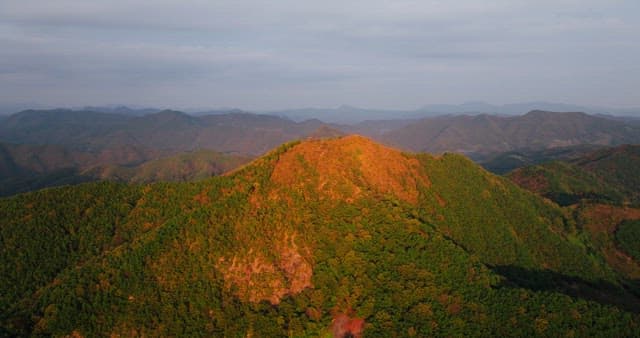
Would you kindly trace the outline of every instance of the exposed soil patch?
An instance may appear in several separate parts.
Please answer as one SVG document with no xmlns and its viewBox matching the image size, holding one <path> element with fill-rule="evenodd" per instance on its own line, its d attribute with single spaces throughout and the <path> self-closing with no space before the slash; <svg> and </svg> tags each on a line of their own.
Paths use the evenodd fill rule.
<svg viewBox="0 0 640 338">
<path fill-rule="evenodd" d="M 236 254 L 230 259 L 221 258 L 218 262 L 218 268 L 222 271 L 225 281 L 225 286 L 230 289 L 235 286 L 237 296 L 244 300 L 252 302 L 268 301 L 272 304 L 278 304 L 284 296 L 297 294 L 306 288 L 312 286 L 312 265 L 301 253 L 305 253 L 309 250 L 299 247 L 295 242 L 295 234 L 289 235 L 285 233 L 284 238 L 271 243 L 272 248 L 266 248 L 262 250 L 251 248 L 244 254 Z M 267 256 L 266 252 L 273 252 L 275 257 Z"/>
<path fill-rule="evenodd" d="M 353 337 L 357 338 L 362 337 L 362 331 L 363 331 L 365 322 L 363 318 L 353 318 L 348 315 L 343 313 L 335 314 L 331 326 L 331 330 L 333 337 L 338 338 Z"/>
</svg>

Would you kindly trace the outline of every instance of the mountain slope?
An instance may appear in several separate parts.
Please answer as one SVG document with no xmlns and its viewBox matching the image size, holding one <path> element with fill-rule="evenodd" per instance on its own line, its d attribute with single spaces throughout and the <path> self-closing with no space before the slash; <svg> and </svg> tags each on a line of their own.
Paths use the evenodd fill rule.
<svg viewBox="0 0 640 338">
<path fill-rule="evenodd" d="M 37 192 L 0 200 L 0 210 L 4 215 L 2 242 L 1 324 L 6 333 L 43 335 L 242 336 L 362 336 L 455 336 L 590 335 L 627 336 L 635 333 L 639 322 L 637 313 L 638 299 L 621 288 L 616 274 L 578 237 L 561 209 L 485 171 L 460 155 L 434 156 L 405 154 L 356 135 L 341 138 L 288 143 L 230 174 L 194 183 L 167 183 L 135 187 L 102 183 Z M 70 245 L 73 258 L 47 254 L 47 247 L 39 248 L 44 240 L 55 246 Z M 100 210 L 112 210 L 93 225 L 84 223 Z M 52 261 L 32 271 L 24 259 Z M 101 208 L 93 204 L 103 194 L 110 197 Z M 55 212 L 58 204 L 68 206 L 64 213 Z M 91 239 L 90 234 L 98 230 L 104 235 Z M 32 236 L 48 229 L 49 236 Z"/>
<path fill-rule="evenodd" d="M 639 290 L 640 284 L 640 261 L 635 254 L 634 246 L 628 244 L 636 242 L 636 234 L 639 230 L 637 221 L 640 217 L 639 199 L 640 173 L 637 169 L 640 165 L 640 146 L 625 145 L 613 148 L 602 149 L 574 159 L 562 161 L 556 161 L 518 169 L 508 174 L 509 178 L 522 187 L 551 199 L 561 205 L 568 205 L 567 209 L 574 214 L 578 226 L 593 243 L 593 247 L 601 252 L 610 266 L 626 277 L 631 289 Z"/>
<path fill-rule="evenodd" d="M 575 146 L 550 148 L 539 150 L 521 149 L 500 153 L 482 159 L 479 163 L 486 169 L 496 174 L 502 175 L 508 173 L 513 170 L 520 168 L 557 160 L 561 160 L 565 161 L 577 158 L 606 147 L 606 146 L 584 144 Z"/>
<path fill-rule="evenodd" d="M 135 166 L 126 166 L 110 165 L 93 167 L 82 172 L 83 175 L 95 178 L 101 180 L 112 180 L 124 182 L 137 183 L 165 182 L 170 181 L 188 181 L 204 179 L 212 176 L 219 175 L 236 168 L 250 161 L 250 157 L 224 154 L 213 151 L 200 149 L 192 152 L 185 152 L 172 156 L 151 160 Z"/>
<path fill-rule="evenodd" d="M 561 204 L 572 204 L 586 198 L 617 203 L 630 203 L 636 205 L 640 202 L 640 176 L 637 171 L 640 166 L 640 146 L 634 145 L 624 145 L 618 147 L 599 150 L 567 161 L 557 161 L 518 169 L 508 174 L 509 178 L 524 188 L 548 197 Z"/>
<path fill-rule="evenodd" d="M 61 109 L 53 110 L 29 110 L 14 114 L 6 118 L 0 126 L 0 138 L 3 142 L 16 143 L 39 144 L 73 145 L 77 147 L 86 147 L 91 138 L 103 137 L 113 129 L 124 126 L 130 117 L 122 115 L 87 111 L 76 111 Z"/>
<path fill-rule="evenodd" d="M 48 146 L 4 144 L 0 143 L 0 197 L 55 186 L 80 183 L 89 181 L 106 180 L 136 183 L 146 183 L 160 181 L 185 181 L 199 179 L 221 174 L 248 162 L 251 158 L 244 156 L 224 154 L 208 150 L 202 150 L 174 154 L 170 151 L 149 149 L 123 145 L 104 148 L 96 151 L 85 151 L 53 145 Z"/>
<path fill-rule="evenodd" d="M 118 166 L 122 165 L 133 166 L 160 157 L 169 155 L 169 152 L 129 146 L 115 146 L 93 151 L 89 150 L 82 150 L 55 145 L 36 145 L 0 143 L 0 196 L 6 196 L 14 194 L 58 185 L 73 184 L 95 180 L 95 177 L 83 174 L 85 170 L 92 167 L 110 165 Z"/>
<path fill-rule="evenodd" d="M 524 148 L 534 150 L 583 144 L 616 145 L 627 143 L 640 143 L 640 128 L 622 122 L 589 115 L 582 113 L 558 113 L 539 111 L 532 111 L 522 116 L 504 117 L 488 115 L 466 116 L 444 116 L 424 119 L 383 135 L 383 140 L 406 149 L 438 153 L 452 151 L 481 156 Z"/>
</svg>

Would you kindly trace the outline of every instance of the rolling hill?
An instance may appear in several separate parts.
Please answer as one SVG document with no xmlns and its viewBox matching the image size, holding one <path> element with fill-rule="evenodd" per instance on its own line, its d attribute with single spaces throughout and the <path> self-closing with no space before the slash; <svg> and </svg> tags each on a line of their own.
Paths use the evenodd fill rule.
<svg viewBox="0 0 640 338">
<path fill-rule="evenodd" d="M 244 156 L 224 154 L 214 151 L 202 149 L 190 152 L 184 152 L 171 156 L 148 161 L 135 166 L 111 165 L 99 166 L 93 167 L 83 171 L 81 175 L 92 177 L 98 180 L 105 180 L 135 183 L 170 182 L 180 182 L 206 179 L 212 176 L 220 175 L 224 173 L 237 168 L 249 162 L 252 158 Z"/>
<path fill-rule="evenodd" d="M 251 157 L 236 155 L 224 154 L 208 150 L 201 150 L 177 153 L 165 150 L 156 150 L 123 145 L 104 148 L 95 151 L 81 150 L 53 145 L 47 146 L 6 144 L 0 143 L 0 197 L 49 187 L 81 183 L 90 181 L 103 180 L 137 183 L 144 183 L 160 181 L 183 181 L 199 179 L 221 174 L 237 167 L 249 161 Z"/>
<path fill-rule="evenodd" d="M 103 182 L 51 189 L 0 199 L 1 226 L 0 321 L 3 334 L 71 336 L 121 335 L 128 336 L 527 336 L 535 335 L 606 336 L 631 336 L 638 332 L 640 304 L 635 289 L 625 289 L 625 277 L 617 273 L 580 233 L 568 212 L 500 177 L 492 175 L 461 155 L 447 154 L 440 156 L 404 153 L 357 136 L 287 143 L 230 174 L 195 182 L 134 186 Z"/>
<path fill-rule="evenodd" d="M 530 166 L 518 169 L 508 174 L 508 177 L 522 187 L 547 197 L 562 205 L 572 204 L 585 199 L 621 204 L 640 205 L 640 174 L 638 170 L 640 166 L 640 145 L 625 145 L 617 147 L 598 150 L 579 157 L 563 161 L 555 161 L 534 166 Z"/>
<path fill-rule="evenodd" d="M 478 161 L 484 168 L 494 173 L 502 175 L 522 167 L 531 166 L 557 160 L 567 161 L 581 157 L 602 148 L 606 148 L 606 146 L 587 144 L 575 145 L 577 146 L 548 148 L 539 150 L 525 149 L 520 149 L 497 154 L 490 156 L 483 156 L 482 160 Z"/>
</svg>

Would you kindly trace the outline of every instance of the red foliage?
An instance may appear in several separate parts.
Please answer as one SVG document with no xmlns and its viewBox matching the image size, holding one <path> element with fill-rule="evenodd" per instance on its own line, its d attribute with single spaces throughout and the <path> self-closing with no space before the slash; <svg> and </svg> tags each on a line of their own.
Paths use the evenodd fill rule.
<svg viewBox="0 0 640 338">
<path fill-rule="evenodd" d="M 340 313 L 335 315 L 332 323 L 331 328 L 333 336 L 337 338 L 352 337 L 361 337 L 365 322 L 363 318 L 351 318 L 348 314 Z"/>
</svg>

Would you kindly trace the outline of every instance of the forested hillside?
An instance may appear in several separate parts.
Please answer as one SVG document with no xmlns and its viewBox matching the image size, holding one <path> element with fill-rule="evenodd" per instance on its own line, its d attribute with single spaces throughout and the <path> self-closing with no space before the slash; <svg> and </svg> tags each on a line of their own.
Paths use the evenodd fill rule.
<svg viewBox="0 0 640 338">
<path fill-rule="evenodd" d="M 461 155 L 406 154 L 358 136 L 288 143 L 232 173 L 196 182 L 132 186 L 110 183 L 94 183 L 34 192 L 0 200 L 1 244 L 0 318 L 4 335 L 67 336 L 329 336 L 633 336 L 638 332 L 640 303 L 627 277 L 614 270 L 579 229 L 570 213 L 504 179 L 490 174 Z"/>
<path fill-rule="evenodd" d="M 627 287 L 636 292 L 640 286 L 640 260 L 637 254 L 637 240 L 640 233 L 640 207 L 639 203 L 640 185 L 640 173 L 637 169 L 640 165 L 640 147 L 635 145 L 625 145 L 620 147 L 601 149 L 573 159 L 562 161 L 556 161 L 518 169 L 506 176 L 522 187 L 547 198 L 562 206 L 569 212 L 573 214 L 578 228 L 601 254 L 612 268 L 626 278 Z"/>
<path fill-rule="evenodd" d="M 521 186 L 527 189 L 548 197 L 562 205 L 573 204 L 584 199 L 603 201 L 619 204 L 625 203 L 639 206 L 640 200 L 640 145 L 624 145 L 619 147 L 602 149 L 567 161 L 555 161 L 534 166 L 525 167 L 509 173 L 508 177 Z"/>
<path fill-rule="evenodd" d="M 143 148 L 125 145 L 109 147 L 93 151 L 53 145 L 0 144 L 0 197 L 50 187 L 102 180 L 139 183 L 147 183 L 161 181 L 185 181 L 201 179 L 226 172 L 248 162 L 251 157 L 233 154 L 225 154 L 205 149 L 189 152 L 176 153 L 172 151 Z"/>
</svg>

